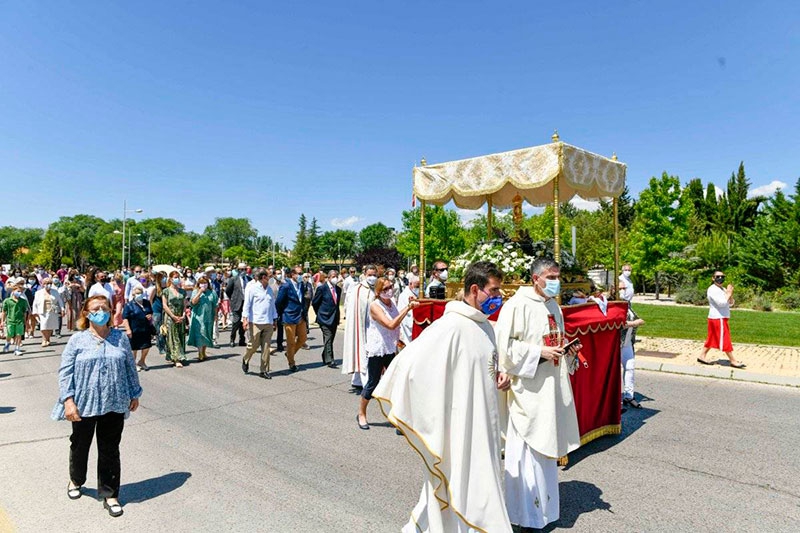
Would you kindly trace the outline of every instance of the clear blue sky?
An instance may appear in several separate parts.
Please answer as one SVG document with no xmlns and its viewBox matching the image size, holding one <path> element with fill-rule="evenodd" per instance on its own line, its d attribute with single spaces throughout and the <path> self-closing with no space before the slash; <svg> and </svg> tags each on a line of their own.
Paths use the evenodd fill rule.
<svg viewBox="0 0 800 533">
<path fill-rule="evenodd" d="M 682 8 L 671 2 L 461 2 L 193 2 L 5 1 L 0 3 L 0 181 L 5 192 L 0 225 L 45 226 L 60 216 L 87 212 L 107 219 L 121 216 L 123 198 L 148 217 L 174 217 L 199 232 L 217 216 L 248 216 L 262 234 L 294 236 L 299 213 L 317 217 L 323 229 L 333 229 L 332 220 L 356 217 L 353 230 L 378 220 L 399 228 L 401 211 L 410 207 L 412 166 L 423 154 L 431 163 L 546 143 L 556 127 L 565 141 L 609 156 L 614 150 L 628 166 L 628 183 L 635 194 L 664 169 L 686 181 L 694 176 L 721 186 L 742 159 L 755 188 L 778 181 L 792 185 L 800 174 L 800 43 L 798 2 L 686 2 Z"/>
</svg>

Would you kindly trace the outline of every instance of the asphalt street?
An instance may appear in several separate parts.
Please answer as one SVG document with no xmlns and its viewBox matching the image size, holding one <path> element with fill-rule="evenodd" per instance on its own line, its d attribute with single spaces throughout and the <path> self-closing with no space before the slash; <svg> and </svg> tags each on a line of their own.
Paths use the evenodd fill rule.
<svg viewBox="0 0 800 533">
<path fill-rule="evenodd" d="M 355 424 L 357 398 L 349 393 L 349 377 L 321 365 L 321 332 L 312 328 L 309 349 L 298 354 L 299 373 L 289 374 L 283 353 L 273 358 L 274 379 L 268 381 L 240 370 L 242 348 L 210 350 L 207 362 L 190 364 L 182 369 L 170 368 L 156 352 L 150 356 L 151 370 L 140 374 L 144 392 L 139 410 L 127 421 L 122 442 L 122 490 L 125 516 L 113 520 L 94 497 L 95 448 L 90 456 L 88 494 L 74 502 L 66 497 L 69 423 L 50 421 L 49 414 L 58 396 L 57 371 L 65 338 L 47 349 L 30 346 L 24 357 L 0 354 L 0 531 L 157 531 L 393 532 L 401 529 L 418 498 L 424 469 L 416 453 L 387 425 L 375 404 L 370 406 L 371 431 L 360 431 Z M 800 389 L 640 371 L 636 378 L 643 408 L 623 414 L 624 435 L 602 438 L 571 454 L 569 465 L 561 470 L 561 519 L 552 530 L 599 531 L 800 531 Z M 343 335 L 341 329 L 336 340 L 339 354 Z M 250 365 L 257 371 L 257 356 Z"/>
</svg>

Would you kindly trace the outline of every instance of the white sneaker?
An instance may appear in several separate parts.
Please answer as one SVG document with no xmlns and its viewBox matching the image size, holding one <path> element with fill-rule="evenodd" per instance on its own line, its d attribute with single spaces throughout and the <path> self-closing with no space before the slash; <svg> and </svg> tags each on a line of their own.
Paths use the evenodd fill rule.
<svg viewBox="0 0 800 533">
<path fill-rule="evenodd" d="M 22 350 L 18 349 L 17 348 L 14 352 L 14 355 L 19 356 L 21 356 L 23 354 Z"/>
<path fill-rule="evenodd" d="M 141 366 L 137 364 L 136 366 L 136 370 L 137 372 L 141 372 L 143 370 Z"/>
</svg>

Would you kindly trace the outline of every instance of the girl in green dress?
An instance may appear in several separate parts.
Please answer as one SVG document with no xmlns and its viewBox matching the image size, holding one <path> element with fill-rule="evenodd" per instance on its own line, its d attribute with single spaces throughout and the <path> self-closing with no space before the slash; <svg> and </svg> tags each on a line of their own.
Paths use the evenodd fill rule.
<svg viewBox="0 0 800 533">
<path fill-rule="evenodd" d="M 172 362 L 175 367 L 179 368 L 184 367 L 182 363 L 185 359 L 186 321 L 186 293 L 181 287 L 181 278 L 179 272 L 175 271 L 170 274 L 170 285 L 162 294 L 163 310 L 164 314 L 163 323 L 167 328 L 166 341 L 166 352 L 167 360 Z"/>
<path fill-rule="evenodd" d="M 214 321 L 216 318 L 217 300 L 217 296 L 210 286 L 209 279 L 203 276 L 198 280 L 196 288 L 192 294 L 191 303 L 192 307 L 191 320 L 189 331 L 188 344 L 198 348 L 198 360 L 202 361 L 206 359 L 206 347 L 214 345 L 213 337 L 214 325 Z"/>
</svg>

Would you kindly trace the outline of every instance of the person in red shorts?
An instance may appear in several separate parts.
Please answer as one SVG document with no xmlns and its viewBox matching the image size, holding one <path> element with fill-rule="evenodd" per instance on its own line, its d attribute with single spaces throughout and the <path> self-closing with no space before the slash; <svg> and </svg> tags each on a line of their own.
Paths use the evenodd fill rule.
<svg viewBox="0 0 800 533">
<path fill-rule="evenodd" d="M 707 339 L 701 354 L 697 361 L 703 364 L 712 365 L 716 363 L 707 359 L 708 351 L 713 348 L 724 352 L 729 359 L 731 368 L 745 368 L 745 364 L 736 360 L 733 354 L 733 349 L 728 321 L 730 317 L 730 308 L 734 303 L 733 293 L 734 289 L 733 285 L 729 284 L 724 289 L 725 276 L 723 272 L 717 270 L 713 275 L 713 284 L 707 289 L 707 297 L 709 302 L 708 327 Z"/>
</svg>

